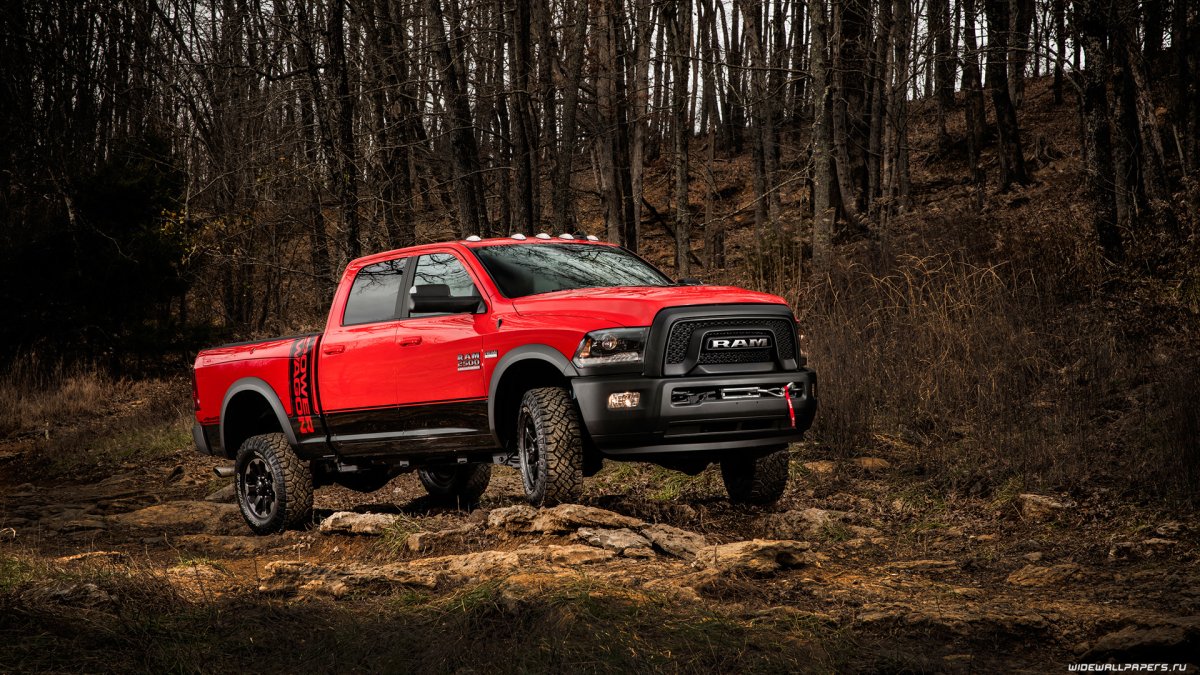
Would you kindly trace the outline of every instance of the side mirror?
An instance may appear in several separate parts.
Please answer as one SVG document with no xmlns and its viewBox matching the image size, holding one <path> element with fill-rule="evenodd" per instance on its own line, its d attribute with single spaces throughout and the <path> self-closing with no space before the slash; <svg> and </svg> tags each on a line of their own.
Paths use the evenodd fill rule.
<svg viewBox="0 0 1200 675">
<path fill-rule="evenodd" d="M 693 286 L 704 285 L 703 281 L 697 278 L 691 277 L 678 278 L 677 283 L 680 285 L 689 286 Z"/>
<path fill-rule="evenodd" d="M 482 299 L 477 296 L 451 296 L 449 286 L 444 284 L 427 284 L 413 287 L 410 292 L 411 306 L 413 312 L 435 314 L 477 313 L 482 303 Z"/>
</svg>

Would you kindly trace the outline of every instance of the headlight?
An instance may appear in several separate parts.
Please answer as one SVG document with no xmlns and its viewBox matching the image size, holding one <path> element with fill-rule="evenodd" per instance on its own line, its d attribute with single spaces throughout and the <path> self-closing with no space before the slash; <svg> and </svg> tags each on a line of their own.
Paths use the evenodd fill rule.
<svg viewBox="0 0 1200 675">
<path fill-rule="evenodd" d="M 642 362 L 644 354 L 647 328 L 616 328 L 599 330 L 588 333 L 580 343 L 573 360 L 576 367 L 588 367 L 609 364 Z"/>
</svg>

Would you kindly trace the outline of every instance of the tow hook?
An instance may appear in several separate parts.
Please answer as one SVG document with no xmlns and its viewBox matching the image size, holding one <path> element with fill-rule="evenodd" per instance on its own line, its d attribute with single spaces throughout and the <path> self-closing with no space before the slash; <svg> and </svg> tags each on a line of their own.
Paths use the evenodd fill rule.
<svg viewBox="0 0 1200 675">
<path fill-rule="evenodd" d="M 235 467 L 231 466 L 221 466 L 217 467 L 214 467 L 213 472 L 219 477 L 224 478 L 228 478 L 233 476 L 235 472 Z"/>
</svg>

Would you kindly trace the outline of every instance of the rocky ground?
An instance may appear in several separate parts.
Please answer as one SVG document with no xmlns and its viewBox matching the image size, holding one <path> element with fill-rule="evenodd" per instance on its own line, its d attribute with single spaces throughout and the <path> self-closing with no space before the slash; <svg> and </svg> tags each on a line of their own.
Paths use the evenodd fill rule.
<svg viewBox="0 0 1200 675">
<path fill-rule="evenodd" d="M 1048 671 L 1078 662 L 1195 662 L 1200 649 L 1200 560 L 1195 526 L 1143 507 L 1117 506 L 1107 494 L 1065 497 L 1013 492 L 970 501 L 924 493 L 893 459 L 821 460 L 810 447 L 794 446 L 792 486 L 783 501 L 771 508 L 734 507 L 723 500 L 719 476 L 711 470 L 695 479 L 640 465 L 610 465 L 589 483 L 582 503 L 537 510 L 523 505 L 516 473 L 498 468 L 481 507 L 468 512 L 429 501 L 413 476 L 402 476 L 377 493 L 362 495 L 334 487 L 318 491 L 313 527 L 276 536 L 251 537 L 231 500 L 233 487 L 212 476 L 217 461 L 179 453 L 126 465 L 93 482 L 11 482 L 0 491 L 0 670 L 326 670 L 605 671 L 649 668 L 676 671 Z M 10 444 L 0 459 L 5 480 L 19 475 L 20 447 Z"/>
</svg>

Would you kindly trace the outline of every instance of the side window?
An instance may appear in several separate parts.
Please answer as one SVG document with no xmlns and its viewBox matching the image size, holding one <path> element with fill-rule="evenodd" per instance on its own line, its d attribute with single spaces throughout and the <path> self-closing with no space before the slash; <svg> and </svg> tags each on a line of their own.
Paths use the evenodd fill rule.
<svg viewBox="0 0 1200 675">
<path fill-rule="evenodd" d="M 402 258 L 374 264 L 362 268 L 355 277 L 344 313 L 342 325 L 346 326 L 394 320 L 397 316 L 397 305 L 408 259 Z"/>
<path fill-rule="evenodd" d="M 433 253 L 419 256 L 415 270 L 410 294 L 425 292 L 456 297 L 481 297 L 468 273 L 460 261 L 454 255 L 446 253 Z M 411 317 L 437 316 L 441 313 L 413 311 L 408 315 Z M 431 287 L 422 291 L 417 290 L 424 286 Z"/>
</svg>

